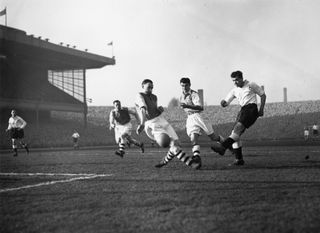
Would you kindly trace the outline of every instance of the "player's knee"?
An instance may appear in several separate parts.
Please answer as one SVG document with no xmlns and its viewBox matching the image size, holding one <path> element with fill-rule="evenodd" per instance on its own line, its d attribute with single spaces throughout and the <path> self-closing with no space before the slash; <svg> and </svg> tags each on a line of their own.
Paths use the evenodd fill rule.
<svg viewBox="0 0 320 233">
<path fill-rule="evenodd" d="M 239 122 L 238 121 L 234 127 L 232 132 L 237 133 L 235 134 L 241 135 L 245 130 L 245 126 L 241 123 Z"/>
<path fill-rule="evenodd" d="M 239 135 L 236 131 L 233 130 L 230 136 L 230 138 L 232 138 L 235 142 L 239 141 L 240 137 L 240 133 Z"/>
</svg>

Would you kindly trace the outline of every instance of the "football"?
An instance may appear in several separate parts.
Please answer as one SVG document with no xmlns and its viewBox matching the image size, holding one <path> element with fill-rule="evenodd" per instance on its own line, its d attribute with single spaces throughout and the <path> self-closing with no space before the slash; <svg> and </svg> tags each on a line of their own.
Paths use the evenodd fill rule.
<svg viewBox="0 0 320 233">
<path fill-rule="evenodd" d="M 167 134 L 163 133 L 160 134 L 155 137 L 157 144 L 161 147 L 165 148 L 169 147 L 171 139 L 170 138 Z"/>
</svg>

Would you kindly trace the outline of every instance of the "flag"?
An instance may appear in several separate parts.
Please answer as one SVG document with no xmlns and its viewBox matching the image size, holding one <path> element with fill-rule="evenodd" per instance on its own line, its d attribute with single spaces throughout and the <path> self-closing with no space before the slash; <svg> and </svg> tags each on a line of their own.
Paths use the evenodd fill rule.
<svg viewBox="0 0 320 233">
<path fill-rule="evenodd" d="M 6 15 L 6 8 L 1 11 L 0 12 L 0 16 Z"/>
<path fill-rule="evenodd" d="M 113 41 L 111 41 L 111 42 L 106 45 L 110 46 L 113 46 Z"/>
</svg>

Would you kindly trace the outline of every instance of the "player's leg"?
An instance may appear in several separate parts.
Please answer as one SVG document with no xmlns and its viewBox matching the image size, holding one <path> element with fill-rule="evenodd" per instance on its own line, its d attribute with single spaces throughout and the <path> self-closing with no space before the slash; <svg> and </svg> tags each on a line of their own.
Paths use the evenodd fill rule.
<svg viewBox="0 0 320 233">
<path fill-rule="evenodd" d="M 119 127 L 116 126 L 115 129 L 115 138 L 118 145 L 118 150 L 115 151 L 115 154 L 121 157 L 123 157 L 125 153 L 125 139 L 122 135 L 120 130 Z"/>
<path fill-rule="evenodd" d="M 244 163 L 242 152 L 242 144 L 240 140 L 239 141 L 232 144 L 232 153 L 235 157 L 235 160 L 232 165 L 244 165 L 245 161 Z"/>
<path fill-rule="evenodd" d="M 16 135 L 18 140 L 19 140 L 20 145 L 25 149 L 27 153 L 29 153 L 29 149 L 27 145 L 24 141 L 24 131 L 23 129 L 19 129 L 18 131 L 17 129 L 17 135 Z"/>
<path fill-rule="evenodd" d="M 212 149 L 213 150 L 221 155 L 224 155 L 226 150 L 228 149 L 232 150 L 232 147 L 233 143 L 238 142 L 240 139 L 241 134 L 245 131 L 246 127 L 240 122 L 236 122 L 236 123 L 229 137 L 224 140 L 222 141 L 224 142 L 218 143 L 216 144 L 211 147 Z"/>
<path fill-rule="evenodd" d="M 12 146 L 13 152 L 13 156 L 18 156 L 18 148 L 16 140 L 17 141 L 15 138 L 10 139 L 12 140 Z"/>
<path fill-rule="evenodd" d="M 186 155 L 186 154 L 182 149 L 179 144 L 180 144 L 178 140 L 172 140 L 170 147 L 166 155 L 159 163 L 160 164 L 155 165 L 155 167 L 160 168 L 166 165 L 175 157 L 177 157 L 180 161 L 184 163 L 188 166 L 190 166 L 194 163 L 193 162 L 191 157 Z"/>
<path fill-rule="evenodd" d="M 129 144 L 133 144 L 141 149 L 141 152 L 144 153 L 144 143 L 142 142 L 140 142 L 132 137 L 131 135 L 127 134 L 125 136 L 127 140 L 129 143 Z"/>
<path fill-rule="evenodd" d="M 200 168 L 202 164 L 201 162 L 200 151 L 200 146 L 198 142 L 198 139 L 200 135 L 196 133 L 192 133 L 190 136 L 190 138 L 192 146 L 192 151 L 193 155 L 192 158 L 193 162 L 197 163 L 199 167 Z"/>
<path fill-rule="evenodd" d="M 122 135 L 119 137 L 118 144 L 118 150 L 115 151 L 115 154 L 121 157 L 123 157 L 125 153 L 125 141 L 126 141 L 124 137 Z"/>
<path fill-rule="evenodd" d="M 258 117 L 258 110 L 256 105 L 254 104 L 250 104 L 241 108 L 241 109 L 237 117 L 237 120 L 233 128 L 231 135 L 220 144 L 220 142 L 215 148 L 211 148 L 222 156 L 225 152 L 227 148 L 232 150 L 232 145 L 235 143 L 239 143 L 240 139 L 240 137 L 245 131 L 249 127 L 254 124 Z M 242 148 L 241 144 L 235 144 L 235 148 L 236 147 L 234 151 L 236 159 L 235 165 L 243 165 L 244 163 L 242 153 Z"/>
<path fill-rule="evenodd" d="M 198 170 L 201 166 L 200 147 L 199 142 L 198 144 L 198 139 L 201 134 L 201 128 L 204 127 L 204 124 L 201 117 L 200 118 L 200 114 L 194 113 L 196 114 L 189 115 L 186 122 L 186 130 L 191 142 L 192 148 L 192 152 L 193 154 L 192 159 L 194 164 L 198 164 Z"/>
<path fill-rule="evenodd" d="M 27 144 L 25 143 L 23 139 L 20 140 L 20 145 L 25 149 L 27 153 L 29 153 L 29 149 Z"/>
<path fill-rule="evenodd" d="M 116 127 L 114 129 L 115 135 L 115 139 L 118 145 L 118 150 L 115 151 L 115 154 L 121 157 L 123 157 L 125 153 L 125 149 L 126 139 L 124 136 L 125 132 L 124 133 L 125 129 L 122 125 L 116 125 Z"/>
</svg>

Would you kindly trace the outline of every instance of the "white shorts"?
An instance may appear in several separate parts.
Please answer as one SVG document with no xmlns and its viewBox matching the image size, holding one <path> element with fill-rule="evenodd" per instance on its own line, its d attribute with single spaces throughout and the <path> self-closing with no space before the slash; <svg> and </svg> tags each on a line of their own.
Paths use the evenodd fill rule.
<svg viewBox="0 0 320 233">
<path fill-rule="evenodd" d="M 201 130 L 202 130 L 208 135 L 214 133 L 211 123 L 203 118 L 200 113 L 194 113 L 190 115 L 189 114 L 186 122 L 186 126 L 187 134 L 189 137 L 193 134 L 197 134 L 201 135 Z"/>
<path fill-rule="evenodd" d="M 120 139 L 122 135 L 126 134 L 130 136 L 131 134 L 132 129 L 132 125 L 130 121 L 129 123 L 128 123 L 124 125 L 116 125 L 114 131 L 115 129 L 115 137 L 116 143 L 119 143 L 119 137 Z"/>
<path fill-rule="evenodd" d="M 177 140 L 179 139 L 174 129 L 173 128 L 165 118 L 160 115 L 160 116 L 157 117 L 153 119 L 149 120 L 145 122 L 145 131 L 147 135 L 150 139 L 155 140 L 155 136 L 158 134 L 165 133 L 173 140 Z"/>
</svg>

